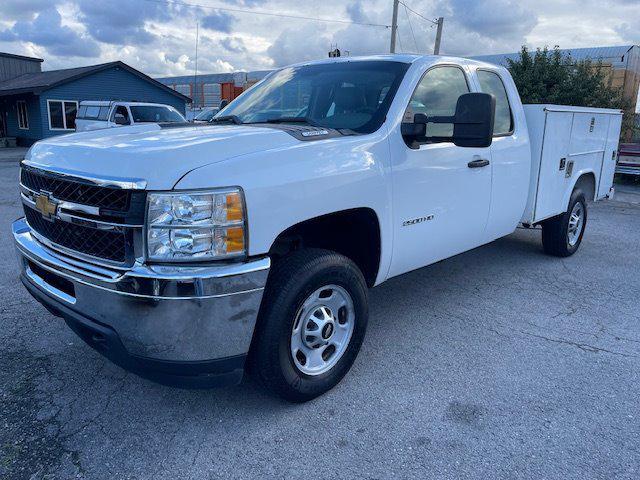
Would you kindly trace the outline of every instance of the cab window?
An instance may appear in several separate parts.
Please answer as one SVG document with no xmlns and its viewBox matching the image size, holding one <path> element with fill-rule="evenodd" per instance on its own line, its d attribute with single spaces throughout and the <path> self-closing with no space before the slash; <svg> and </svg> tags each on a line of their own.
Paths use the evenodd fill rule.
<svg viewBox="0 0 640 480">
<path fill-rule="evenodd" d="M 411 99 L 404 118 L 411 118 L 418 113 L 422 113 L 428 116 L 454 116 L 458 99 L 462 95 L 470 92 L 466 77 L 462 69 L 454 66 L 443 66 L 433 68 L 425 73 L 417 87 Z M 451 137 L 453 133 L 453 124 L 436 124 L 428 123 L 427 128 L 427 137 Z"/>
<path fill-rule="evenodd" d="M 494 129 L 494 136 L 507 135 L 513 133 L 513 118 L 507 94 L 502 80 L 498 74 L 494 72 L 486 70 L 478 70 L 477 73 L 482 92 L 493 94 L 496 99 L 496 107 Z"/>
<path fill-rule="evenodd" d="M 111 120 L 115 123 L 121 125 L 126 125 L 130 124 L 129 114 L 125 106 L 120 105 L 116 107 L 112 116 Z"/>
</svg>

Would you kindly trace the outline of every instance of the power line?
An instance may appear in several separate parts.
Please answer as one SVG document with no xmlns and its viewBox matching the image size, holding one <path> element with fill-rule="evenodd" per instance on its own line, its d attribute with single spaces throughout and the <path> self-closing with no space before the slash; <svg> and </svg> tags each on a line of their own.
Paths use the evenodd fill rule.
<svg viewBox="0 0 640 480">
<path fill-rule="evenodd" d="M 416 15 L 424 20 L 436 25 L 438 24 L 438 21 L 436 20 L 430 19 L 422 15 L 409 7 L 402 1 L 398 2 L 400 3 L 407 9 Z"/>
<path fill-rule="evenodd" d="M 403 47 L 401 39 L 401 36 L 399 32 L 399 27 L 395 27 L 397 28 L 397 33 L 398 33 L 397 37 L 401 52 L 402 53 L 406 53 Z"/>
<path fill-rule="evenodd" d="M 403 4 L 405 9 L 405 12 L 413 40 L 415 48 L 416 48 L 416 53 L 420 52 L 419 51 L 419 49 L 417 43 L 412 26 L 408 12 L 406 5 Z"/>
<path fill-rule="evenodd" d="M 249 14 L 276 17 L 332 23 L 356 25 L 386 28 L 390 28 L 391 25 L 363 22 L 335 19 L 331 19 L 316 17 L 312 17 L 289 14 L 282 14 L 273 12 L 269 12 L 226 7 L 222 7 L 186 2 L 179 0 L 146 0 L 144 1 L 169 5 L 173 4 L 190 7 L 198 7 L 206 9 L 236 13 Z"/>
<path fill-rule="evenodd" d="M 434 48 L 434 55 L 440 55 L 440 47 L 443 29 L 444 17 L 439 17 L 436 19 L 430 19 L 426 17 L 407 6 L 404 2 L 400 0 L 395 0 L 401 4 L 405 7 L 405 11 L 410 11 L 422 19 L 432 24 L 437 26 L 436 38 Z M 409 24 L 411 29 L 411 24 L 409 19 Z M 414 41 L 415 44 L 415 38 Z"/>
</svg>

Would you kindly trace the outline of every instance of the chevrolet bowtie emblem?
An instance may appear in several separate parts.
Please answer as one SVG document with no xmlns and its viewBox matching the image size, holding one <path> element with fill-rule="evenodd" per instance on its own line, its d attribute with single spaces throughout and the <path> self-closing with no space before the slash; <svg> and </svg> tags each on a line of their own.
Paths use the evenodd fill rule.
<svg viewBox="0 0 640 480">
<path fill-rule="evenodd" d="M 35 203 L 35 207 L 45 218 L 50 219 L 56 215 L 57 211 L 58 203 L 54 200 L 47 194 L 36 194 Z"/>
</svg>

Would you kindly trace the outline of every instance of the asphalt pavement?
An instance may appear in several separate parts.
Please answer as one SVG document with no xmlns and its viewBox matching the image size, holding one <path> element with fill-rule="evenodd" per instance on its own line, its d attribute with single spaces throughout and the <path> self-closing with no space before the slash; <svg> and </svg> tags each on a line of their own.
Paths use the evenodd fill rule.
<svg viewBox="0 0 640 480">
<path fill-rule="evenodd" d="M 20 215 L 16 162 L 0 162 L 0 264 L 0 479 L 216 479 L 220 478 L 445 479 L 640 479 L 640 205 L 620 200 L 593 204 L 583 245 L 577 254 L 564 260 L 543 255 L 539 230 L 521 230 L 491 244 L 390 281 L 372 290 L 369 329 L 355 366 L 339 386 L 325 396 L 304 405 L 290 405 L 265 393 L 249 379 L 237 387 L 204 391 L 188 391 L 159 386 L 113 366 L 76 337 L 64 324 L 31 299 L 18 281 L 9 223 Z"/>
<path fill-rule="evenodd" d="M 23 147 L 17 147 L 13 148 L 0 148 L 0 162 L 15 162 L 16 164 L 23 159 L 28 149 Z"/>
</svg>

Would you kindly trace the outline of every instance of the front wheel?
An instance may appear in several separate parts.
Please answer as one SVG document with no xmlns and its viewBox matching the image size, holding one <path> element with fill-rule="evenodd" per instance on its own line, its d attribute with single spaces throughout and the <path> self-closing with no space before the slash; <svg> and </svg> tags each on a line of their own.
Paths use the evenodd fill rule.
<svg viewBox="0 0 640 480">
<path fill-rule="evenodd" d="M 331 251 L 316 249 L 304 249 L 286 256 L 274 264 L 265 292 L 251 352 L 251 369 L 267 388 L 289 401 L 302 402 L 310 400 L 326 392 L 335 386 L 349 370 L 358 353 L 364 337 L 368 318 L 367 287 L 362 274 L 356 265 L 346 257 Z"/>
<path fill-rule="evenodd" d="M 548 254 L 561 257 L 567 257 L 574 254 L 578 249 L 581 243 L 586 226 L 587 220 L 587 205 L 584 194 L 579 190 L 575 190 L 571 196 L 568 209 L 565 213 L 550 219 L 542 223 L 542 241 L 544 250 Z"/>
</svg>

